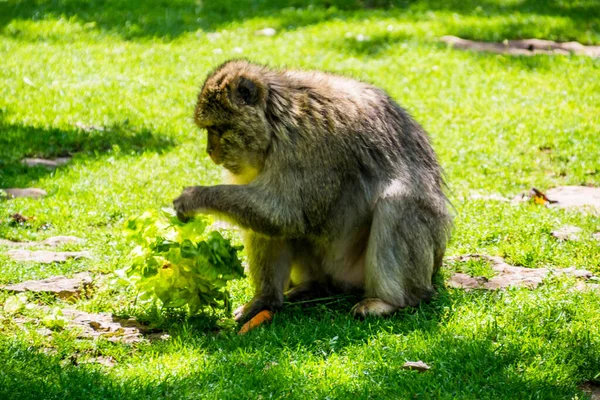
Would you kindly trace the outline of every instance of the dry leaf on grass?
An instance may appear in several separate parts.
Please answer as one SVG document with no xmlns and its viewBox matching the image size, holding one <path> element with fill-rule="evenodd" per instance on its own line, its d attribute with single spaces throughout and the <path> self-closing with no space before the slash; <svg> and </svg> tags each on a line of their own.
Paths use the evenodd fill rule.
<svg viewBox="0 0 600 400">
<path fill-rule="evenodd" d="M 403 369 L 414 370 L 421 372 L 424 372 L 432 368 L 422 361 L 418 361 L 414 362 L 410 361 L 405 362 L 402 367 Z"/>
</svg>

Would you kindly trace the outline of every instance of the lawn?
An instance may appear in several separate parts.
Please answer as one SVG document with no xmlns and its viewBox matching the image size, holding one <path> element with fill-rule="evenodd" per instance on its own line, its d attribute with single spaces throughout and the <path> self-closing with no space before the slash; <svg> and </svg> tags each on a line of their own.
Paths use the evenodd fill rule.
<svg viewBox="0 0 600 400">
<path fill-rule="evenodd" d="M 205 133 L 193 127 L 192 112 L 199 86 L 210 70 L 229 58 L 242 57 L 276 66 L 326 70 L 350 75 L 383 87 L 427 129 L 445 171 L 456 218 L 448 255 L 479 253 L 504 257 L 509 264 L 527 267 L 581 267 L 600 275 L 600 245 L 591 235 L 600 230 L 600 217 L 578 211 L 472 198 L 473 194 L 499 194 L 510 198 L 533 187 L 543 190 L 564 185 L 600 186 L 600 58 L 569 56 L 516 57 L 458 51 L 438 42 L 443 34 L 478 40 L 540 38 L 600 45 L 600 4 L 595 0 L 389 0 L 169 0 L 0 0 L 0 188 L 35 187 L 48 191 L 46 198 L 0 201 L 0 239 L 38 240 L 57 235 L 73 235 L 86 239 L 84 244 L 64 246 L 61 250 L 89 250 L 93 258 L 52 264 L 21 263 L 10 259 L 0 244 L 0 285 L 80 272 L 109 273 L 126 266 L 131 246 L 121 234 L 126 218 L 170 204 L 186 185 L 218 183 L 221 173 L 205 153 Z M 66 329 L 43 337 L 32 323 L 21 328 L 0 310 L 0 399 L 200 398 L 204 399 L 349 398 L 581 399 L 583 382 L 600 383 L 600 294 L 574 290 L 575 278 L 557 277 L 534 289 L 516 288 L 496 292 L 447 288 L 444 284 L 453 271 L 482 267 L 448 263 L 437 278 L 439 295 L 431 302 L 384 319 L 354 320 L 348 312 L 353 303 L 344 299 L 306 306 L 288 305 L 268 326 L 237 337 L 235 327 L 215 328 L 216 315 L 209 313 L 189 319 L 177 313 L 163 315 L 134 303 L 135 293 L 104 283 L 91 297 L 71 303 L 45 296 L 28 295 L 30 303 L 135 316 L 167 331 L 171 339 L 152 343 L 126 344 L 78 339 Z M 72 162 L 53 171 L 21 165 L 23 157 L 55 157 L 73 155 Z M 559 242 L 549 233 L 565 224 L 582 228 L 579 241 Z M 235 307 L 251 298 L 250 283 L 242 279 L 230 287 Z M 423 373 L 401 369 L 404 362 L 422 360 L 432 367 Z M 114 358 L 114 368 L 76 361 L 101 356 Z M 17 212 L 37 219 L 23 225 L 11 223 L 9 216 Z M 278 30 L 274 37 L 255 36 L 254 31 L 267 27 Z M 0 290 L 0 305 L 10 295 Z"/>
</svg>

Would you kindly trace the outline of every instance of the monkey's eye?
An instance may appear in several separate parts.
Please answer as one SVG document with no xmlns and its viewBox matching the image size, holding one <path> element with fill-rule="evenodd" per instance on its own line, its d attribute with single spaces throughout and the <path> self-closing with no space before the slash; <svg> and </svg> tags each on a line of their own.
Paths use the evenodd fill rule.
<svg viewBox="0 0 600 400">
<path fill-rule="evenodd" d="M 233 128 L 229 125 L 221 125 L 217 126 L 213 126 L 209 127 L 206 128 L 210 136 L 211 135 L 215 135 L 219 137 L 220 137 L 227 131 L 232 129 Z"/>
</svg>

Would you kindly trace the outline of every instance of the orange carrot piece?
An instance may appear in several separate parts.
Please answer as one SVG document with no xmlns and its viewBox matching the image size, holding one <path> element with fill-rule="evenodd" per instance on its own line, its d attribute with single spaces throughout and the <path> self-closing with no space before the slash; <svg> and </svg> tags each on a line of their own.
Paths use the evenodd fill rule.
<svg viewBox="0 0 600 400">
<path fill-rule="evenodd" d="M 263 310 L 256 315 L 242 326 L 240 330 L 238 331 L 238 335 L 243 335 L 247 333 L 251 330 L 259 326 L 267 323 L 271 321 L 273 317 L 273 313 L 268 310 Z"/>
</svg>

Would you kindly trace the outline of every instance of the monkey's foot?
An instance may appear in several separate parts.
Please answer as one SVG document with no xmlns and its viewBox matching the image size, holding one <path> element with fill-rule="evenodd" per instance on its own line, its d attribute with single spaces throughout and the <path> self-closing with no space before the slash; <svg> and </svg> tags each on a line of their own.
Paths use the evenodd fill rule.
<svg viewBox="0 0 600 400">
<path fill-rule="evenodd" d="M 283 302 L 282 300 L 267 298 L 255 297 L 254 299 L 244 305 L 237 308 L 234 312 L 234 319 L 236 322 L 243 323 L 249 320 L 261 311 L 266 310 L 274 312 L 281 308 Z"/>
<path fill-rule="evenodd" d="M 366 298 L 359 302 L 352 308 L 351 312 L 355 317 L 364 318 L 368 316 L 383 316 L 391 314 L 399 309 L 400 307 L 392 305 L 381 300 L 377 298 Z"/>
</svg>

